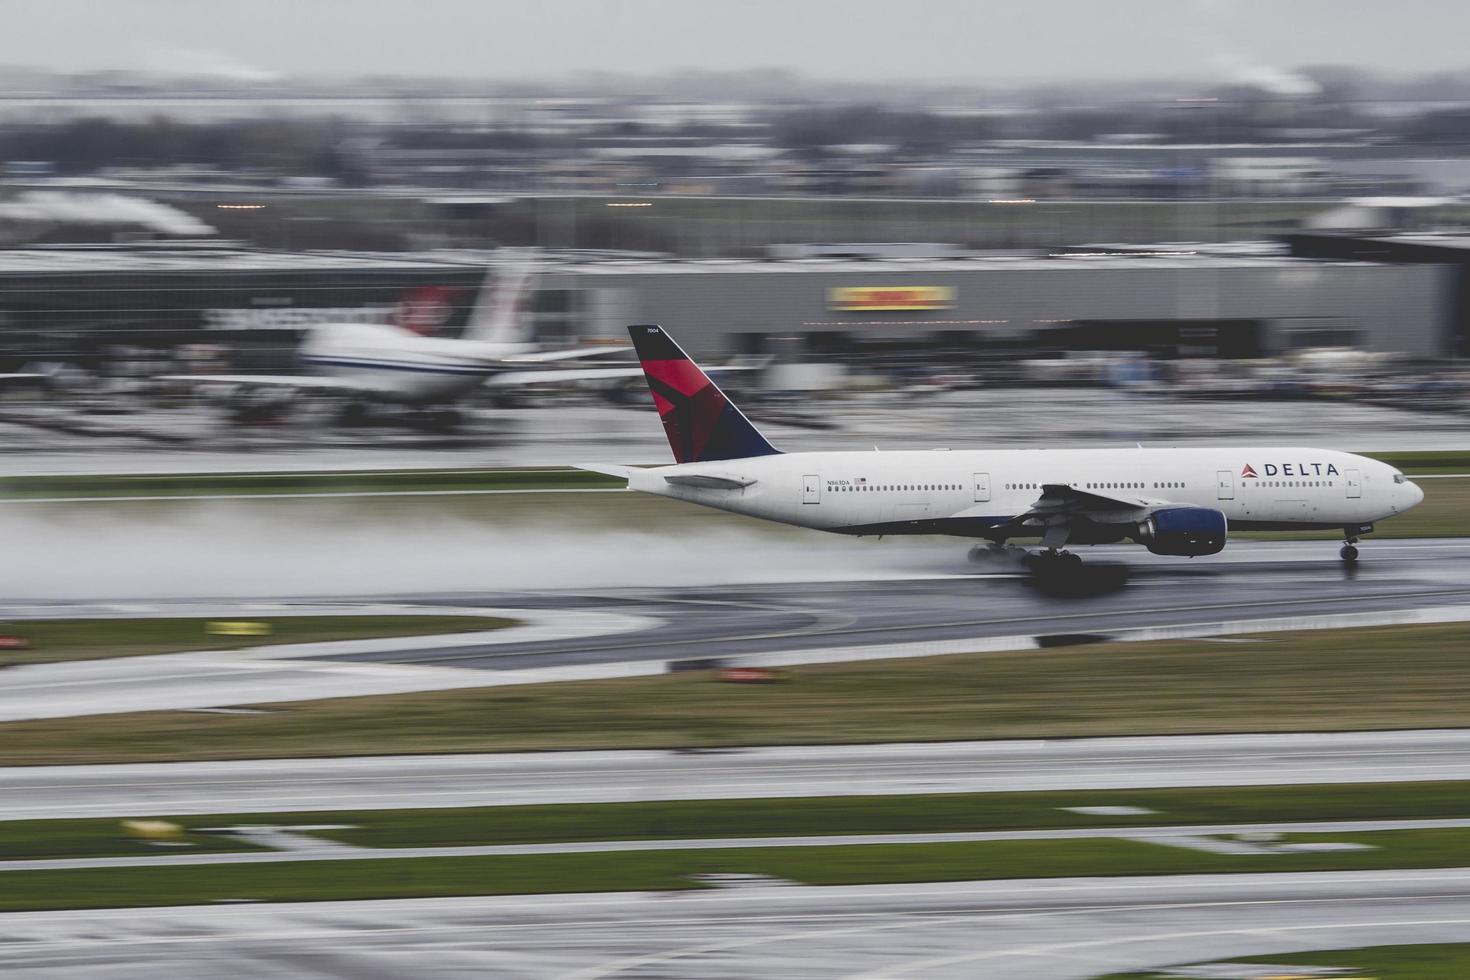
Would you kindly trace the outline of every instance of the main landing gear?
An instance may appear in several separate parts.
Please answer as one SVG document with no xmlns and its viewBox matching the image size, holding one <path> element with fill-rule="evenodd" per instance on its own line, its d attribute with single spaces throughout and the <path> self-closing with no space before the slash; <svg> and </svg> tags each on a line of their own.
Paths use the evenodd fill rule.
<svg viewBox="0 0 1470 980">
<path fill-rule="evenodd" d="M 1030 556 L 1024 548 L 1018 548 L 1014 545 L 988 544 L 990 545 L 975 545 L 966 555 L 970 562 L 986 569 L 997 570 L 1001 572 L 1012 572 L 1030 561 Z"/>
<path fill-rule="evenodd" d="M 1082 558 L 1068 551 L 1052 548 L 1046 548 L 1034 552 L 1012 545 L 995 544 L 977 545 L 969 549 L 967 557 L 972 564 L 985 566 L 1022 565 L 1036 572 L 1057 572 L 1074 570 L 1082 567 Z"/>
<path fill-rule="evenodd" d="M 1340 550 L 1339 554 L 1343 562 L 1349 565 L 1355 564 L 1358 560 L 1359 556 L 1359 550 L 1356 546 L 1358 539 L 1355 537 L 1348 537 Z"/>
<path fill-rule="evenodd" d="M 1080 556 L 1064 550 L 1048 549 L 1028 555 L 1028 561 L 1036 571 L 1069 570 L 1080 568 L 1082 564 L 1082 560 Z"/>
</svg>

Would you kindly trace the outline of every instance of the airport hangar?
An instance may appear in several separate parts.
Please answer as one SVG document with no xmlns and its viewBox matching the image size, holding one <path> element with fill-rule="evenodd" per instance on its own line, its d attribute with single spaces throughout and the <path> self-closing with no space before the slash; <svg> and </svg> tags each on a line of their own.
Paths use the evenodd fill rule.
<svg viewBox="0 0 1470 980">
<path fill-rule="evenodd" d="M 549 253 L 534 302 L 536 333 L 547 342 L 625 341 L 627 323 L 662 322 L 700 357 L 769 353 L 795 359 L 894 354 L 1139 351 L 1160 357 L 1260 357 L 1304 347 L 1351 346 L 1437 359 L 1460 347 L 1460 268 L 1443 260 L 1392 262 L 1296 257 L 1243 247 L 1093 250 L 1042 256 L 988 255 L 959 252 L 921 258 L 913 246 L 856 246 L 870 252 L 801 258 L 801 247 L 787 246 L 782 258 L 680 261 L 658 256 Z M 288 363 L 302 331 L 316 321 L 418 317 L 426 328 L 454 333 L 462 324 L 494 253 L 456 250 L 415 253 L 279 252 L 216 244 L 191 247 L 189 246 L 0 249 L 0 369 L 38 358 L 87 361 L 122 343 L 158 349 L 200 343 L 230 348 L 237 370 L 276 370 Z"/>
</svg>

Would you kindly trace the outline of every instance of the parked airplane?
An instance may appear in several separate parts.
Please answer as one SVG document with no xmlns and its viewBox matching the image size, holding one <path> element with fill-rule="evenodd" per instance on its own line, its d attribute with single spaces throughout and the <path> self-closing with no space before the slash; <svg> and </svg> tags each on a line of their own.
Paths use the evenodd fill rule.
<svg viewBox="0 0 1470 980">
<path fill-rule="evenodd" d="M 252 399 L 270 391 L 334 393 L 347 399 L 343 414 L 346 421 L 364 421 L 372 405 L 386 403 L 411 407 L 419 420 L 434 427 L 451 428 L 461 419 L 454 403 L 486 383 L 505 389 L 537 384 L 626 377 L 637 373 L 633 368 L 566 368 L 544 373 L 535 369 L 544 364 L 577 359 L 627 348 L 545 350 L 528 340 L 530 332 L 521 309 L 533 272 L 534 250 L 507 251 L 508 259 L 487 277 L 462 335 L 456 338 L 431 337 L 396 325 L 354 322 L 321 324 L 311 329 L 301 345 L 297 359 L 313 373 L 282 375 L 168 375 L 158 380 L 230 387 L 236 407 L 249 407 Z"/>
<path fill-rule="evenodd" d="M 1422 502 L 1424 492 L 1395 468 L 1370 458 L 1329 450 L 1261 447 L 1177 449 L 781 452 L 773 447 L 666 332 L 656 325 L 639 325 L 629 329 L 677 464 L 646 469 L 587 463 L 582 468 L 627 478 L 629 488 L 776 522 L 851 535 L 937 534 L 986 539 L 993 545 L 973 548 L 971 558 L 1002 553 L 1011 538 L 1040 538 L 1039 568 L 1079 562 L 1063 546 L 1136 541 L 1154 554 L 1190 557 L 1220 553 L 1230 530 L 1342 530 L 1342 560 L 1358 560 L 1357 540 L 1377 522 L 1400 514 Z"/>
</svg>

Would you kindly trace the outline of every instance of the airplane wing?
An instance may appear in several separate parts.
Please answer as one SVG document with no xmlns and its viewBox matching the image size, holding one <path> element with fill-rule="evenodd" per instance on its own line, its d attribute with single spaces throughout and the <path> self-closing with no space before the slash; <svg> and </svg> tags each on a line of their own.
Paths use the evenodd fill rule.
<svg viewBox="0 0 1470 980">
<path fill-rule="evenodd" d="M 367 390 L 362 386 L 346 379 L 307 375 L 197 375 L 184 374 L 155 376 L 153 380 L 208 385 L 221 385 L 269 388 L 286 388 L 304 390 L 325 390 L 351 392 Z"/>
<path fill-rule="evenodd" d="M 1006 527 L 1018 530 L 1023 527 L 1043 529 L 1043 546 L 1056 547 L 1066 542 L 1073 521 L 1084 520 L 1103 525 L 1134 523 L 1141 521 L 1156 509 L 1170 505 L 1169 501 L 1142 497 L 1112 491 L 1102 492 L 1057 484 L 1044 484 L 1040 495 L 1027 511 L 1008 522 Z"/>
<path fill-rule="evenodd" d="M 644 373 L 641 367 L 599 368 L 557 369 L 501 372 L 490 376 L 485 383 L 490 387 L 519 387 L 531 385 L 594 380 L 609 380 L 621 378 L 642 378 Z"/>
<path fill-rule="evenodd" d="M 671 485 L 694 487 L 704 489 L 716 489 L 737 490 L 757 483 L 755 479 L 731 473 L 677 473 L 664 475 L 664 480 Z M 615 464 L 583 463 L 574 464 L 576 468 L 611 476 L 628 479 L 635 470 L 631 467 Z"/>
<path fill-rule="evenodd" d="M 1121 511 L 1151 510 L 1168 502 L 1117 493 L 1106 493 L 1080 489 L 1069 485 L 1043 484 L 1042 494 L 1032 506 L 1030 514 L 1035 516 L 1066 515 L 1080 515 L 1089 516 L 1102 513 L 1115 514 Z"/>
<path fill-rule="evenodd" d="M 519 387 L 529 385 L 579 381 L 610 380 L 625 378 L 644 378 L 645 370 L 640 365 L 622 367 L 550 369 L 500 372 L 490 376 L 485 383 L 490 387 Z M 710 375 L 760 370 L 763 365 L 739 365 L 706 369 Z"/>
</svg>

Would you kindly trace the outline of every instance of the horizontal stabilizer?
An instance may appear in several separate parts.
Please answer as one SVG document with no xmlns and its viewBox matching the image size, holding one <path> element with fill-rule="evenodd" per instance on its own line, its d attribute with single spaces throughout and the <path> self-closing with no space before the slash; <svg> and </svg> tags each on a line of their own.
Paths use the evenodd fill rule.
<svg viewBox="0 0 1470 980">
<path fill-rule="evenodd" d="M 525 352 L 504 357 L 504 361 L 511 364 L 524 363 L 547 363 L 561 361 L 582 359 L 625 352 L 634 349 L 630 346 L 587 346 L 563 349 Z"/>
<path fill-rule="evenodd" d="M 577 368 L 504 371 L 491 376 L 486 383 L 490 388 L 508 388 L 530 386 L 540 384 L 557 384 L 573 382 L 610 381 L 644 376 L 642 367 L 611 367 L 607 368 Z"/>
<path fill-rule="evenodd" d="M 723 474 L 670 474 L 664 476 L 665 481 L 671 485 L 692 487 L 704 489 L 719 489 L 736 490 L 755 484 L 756 479 Z"/>
<path fill-rule="evenodd" d="M 634 470 L 632 467 L 614 464 L 590 463 L 574 464 L 576 469 L 593 472 L 624 479 L 629 479 Z"/>
</svg>

